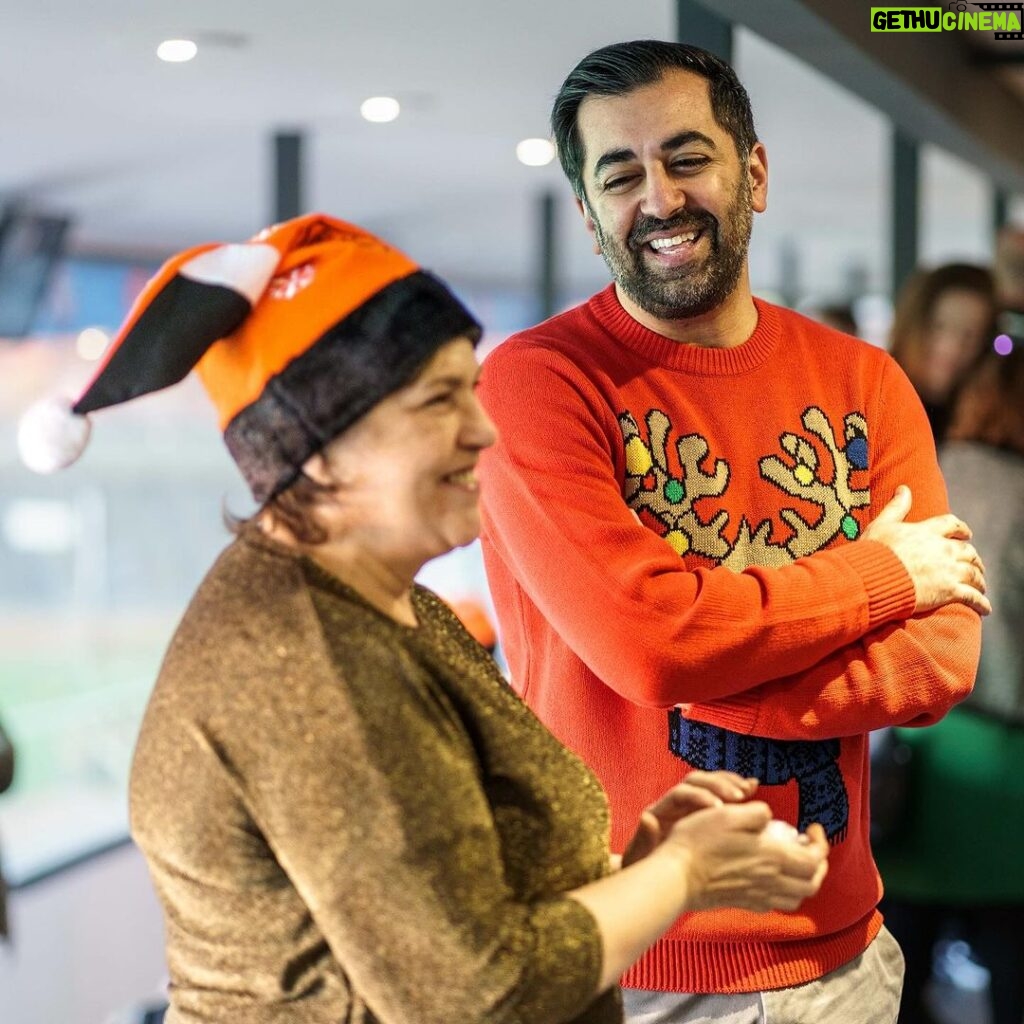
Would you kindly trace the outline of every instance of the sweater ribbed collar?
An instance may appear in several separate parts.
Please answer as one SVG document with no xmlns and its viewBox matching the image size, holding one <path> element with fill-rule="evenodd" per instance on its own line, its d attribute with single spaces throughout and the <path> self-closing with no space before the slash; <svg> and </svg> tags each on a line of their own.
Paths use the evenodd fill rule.
<svg viewBox="0 0 1024 1024">
<path fill-rule="evenodd" d="M 753 333 L 742 345 L 730 348 L 714 348 L 681 343 L 650 330 L 639 323 L 621 306 L 613 284 L 591 298 L 587 304 L 594 316 L 617 343 L 657 365 L 705 376 L 728 376 L 741 374 L 756 368 L 769 359 L 776 347 L 780 334 L 780 322 L 777 309 L 772 305 L 754 297 L 759 320 Z"/>
</svg>

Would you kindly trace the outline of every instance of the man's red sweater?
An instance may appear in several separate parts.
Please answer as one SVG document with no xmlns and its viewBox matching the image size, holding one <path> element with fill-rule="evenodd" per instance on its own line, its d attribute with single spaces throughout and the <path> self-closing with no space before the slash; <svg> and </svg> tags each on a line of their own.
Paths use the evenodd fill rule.
<svg viewBox="0 0 1024 1024">
<path fill-rule="evenodd" d="M 901 483 L 913 489 L 912 520 L 948 511 L 925 412 L 906 378 L 886 352 L 757 299 L 758 327 L 743 345 L 723 350 L 680 344 L 644 328 L 624 312 L 611 285 L 588 302 L 508 340 L 486 359 L 480 394 L 501 435 L 481 461 L 484 554 L 513 684 L 555 734 L 594 768 L 608 792 L 613 812 L 612 849 L 622 851 L 643 807 L 694 769 L 727 768 L 763 781 L 758 793 L 779 817 L 800 826 L 822 821 L 834 847 L 824 888 L 795 913 L 701 912 L 683 916 L 622 981 L 629 986 L 669 991 L 738 992 L 788 987 L 816 979 L 861 954 L 880 928 L 880 880 L 868 845 L 868 731 L 885 725 L 931 725 L 971 690 L 979 652 L 980 619 L 961 605 L 914 617 L 914 587 L 902 564 L 887 547 L 859 536 Z"/>
</svg>

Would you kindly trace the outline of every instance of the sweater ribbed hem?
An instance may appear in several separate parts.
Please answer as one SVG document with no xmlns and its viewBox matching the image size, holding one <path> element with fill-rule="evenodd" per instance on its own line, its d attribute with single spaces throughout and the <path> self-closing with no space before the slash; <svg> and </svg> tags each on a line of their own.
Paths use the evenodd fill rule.
<svg viewBox="0 0 1024 1024">
<path fill-rule="evenodd" d="M 861 579 L 868 596 L 868 631 L 888 622 L 905 620 L 913 615 L 916 603 L 913 581 L 903 564 L 889 548 L 878 542 L 864 541 L 832 550 L 842 556 Z"/>
<path fill-rule="evenodd" d="M 858 957 L 875 938 L 882 926 L 882 915 L 873 909 L 865 918 L 837 933 L 815 939 L 771 942 L 693 942 L 668 938 L 660 940 L 620 980 L 624 987 L 657 991 L 722 994 L 766 991 L 797 986 L 814 981 Z"/>
</svg>

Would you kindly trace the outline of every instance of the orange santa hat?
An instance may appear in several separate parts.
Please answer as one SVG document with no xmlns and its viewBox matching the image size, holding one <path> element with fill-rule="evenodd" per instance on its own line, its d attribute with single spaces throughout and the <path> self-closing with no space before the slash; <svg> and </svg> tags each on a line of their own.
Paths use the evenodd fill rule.
<svg viewBox="0 0 1024 1024">
<path fill-rule="evenodd" d="M 357 226 L 320 214 L 310 214 L 266 229 L 245 244 L 204 244 L 173 256 L 146 285 L 114 339 L 100 368 L 76 402 L 47 399 L 27 410 L 19 426 L 19 446 L 25 463 L 39 472 L 51 472 L 75 462 L 89 440 L 88 414 L 178 383 L 195 367 L 218 413 L 226 444 L 256 499 L 261 504 L 294 482 L 306 460 L 390 393 L 409 382 L 438 347 L 458 336 L 479 341 L 481 326 L 442 283 L 401 252 Z"/>
</svg>

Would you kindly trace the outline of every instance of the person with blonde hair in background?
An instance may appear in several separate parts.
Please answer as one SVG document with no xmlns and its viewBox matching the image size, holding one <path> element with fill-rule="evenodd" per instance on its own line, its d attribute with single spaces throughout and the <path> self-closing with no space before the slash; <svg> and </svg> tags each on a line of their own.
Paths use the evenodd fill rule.
<svg viewBox="0 0 1024 1024">
<path fill-rule="evenodd" d="M 929 419 L 936 442 L 941 442 L 946 432 L 958 389 L 969 371 L 995 337 L 997 306 L 993 274 L 983 267 L 961 263 L 951 263 L 928 270 L 919 270 L 908 280 L 897 298 L 889 346 L 890 353 L 903 369 L 919 394 Z"/>
<path fill-rule="evenodd" d="M 682 913 L 707 906 L 789 911 L 817 892 L 827 869 L 828 846 L 821 828 L 780 829 L 750 780 L 730 772 L 704 772 L 670 788 L 644 810 L 620 867 L 609 858 L 607 799 L 594 775 L 539 723 L 449 607 L 414 581 L 424 562 L 475 539 L 479 530 L 477 462 L 496 434 L 476 395 L 479 325 L 443 283 L 368 231 L 321 214 L 273 226 L 247 244 L 201 246 L 172 258 L 145 289 L 99 373 L 63 421 L 51 405 L 29 415 L 22 433 L 22 452 L 41 469 L 68 461 L 84 415 L 178 381 L 195 365 L 219 413 L 225 441 L 259 506 L 201 583 L 171 642 L 141 728 L 131 775 L 131 825 L 164 907 L 171 986 L 167 1024 L 614 1024 L 622 1018 L 618 976 Z"/>
<path fill-rule="evenodd" d="M 1024 345 L 1024 226 L 1007 226 L 1000 231 L 997 240 L 993 269 L 998 303 L 1000 308 L 998 330 L 1009 337 L 1016 345 Z"/>
</svg>

